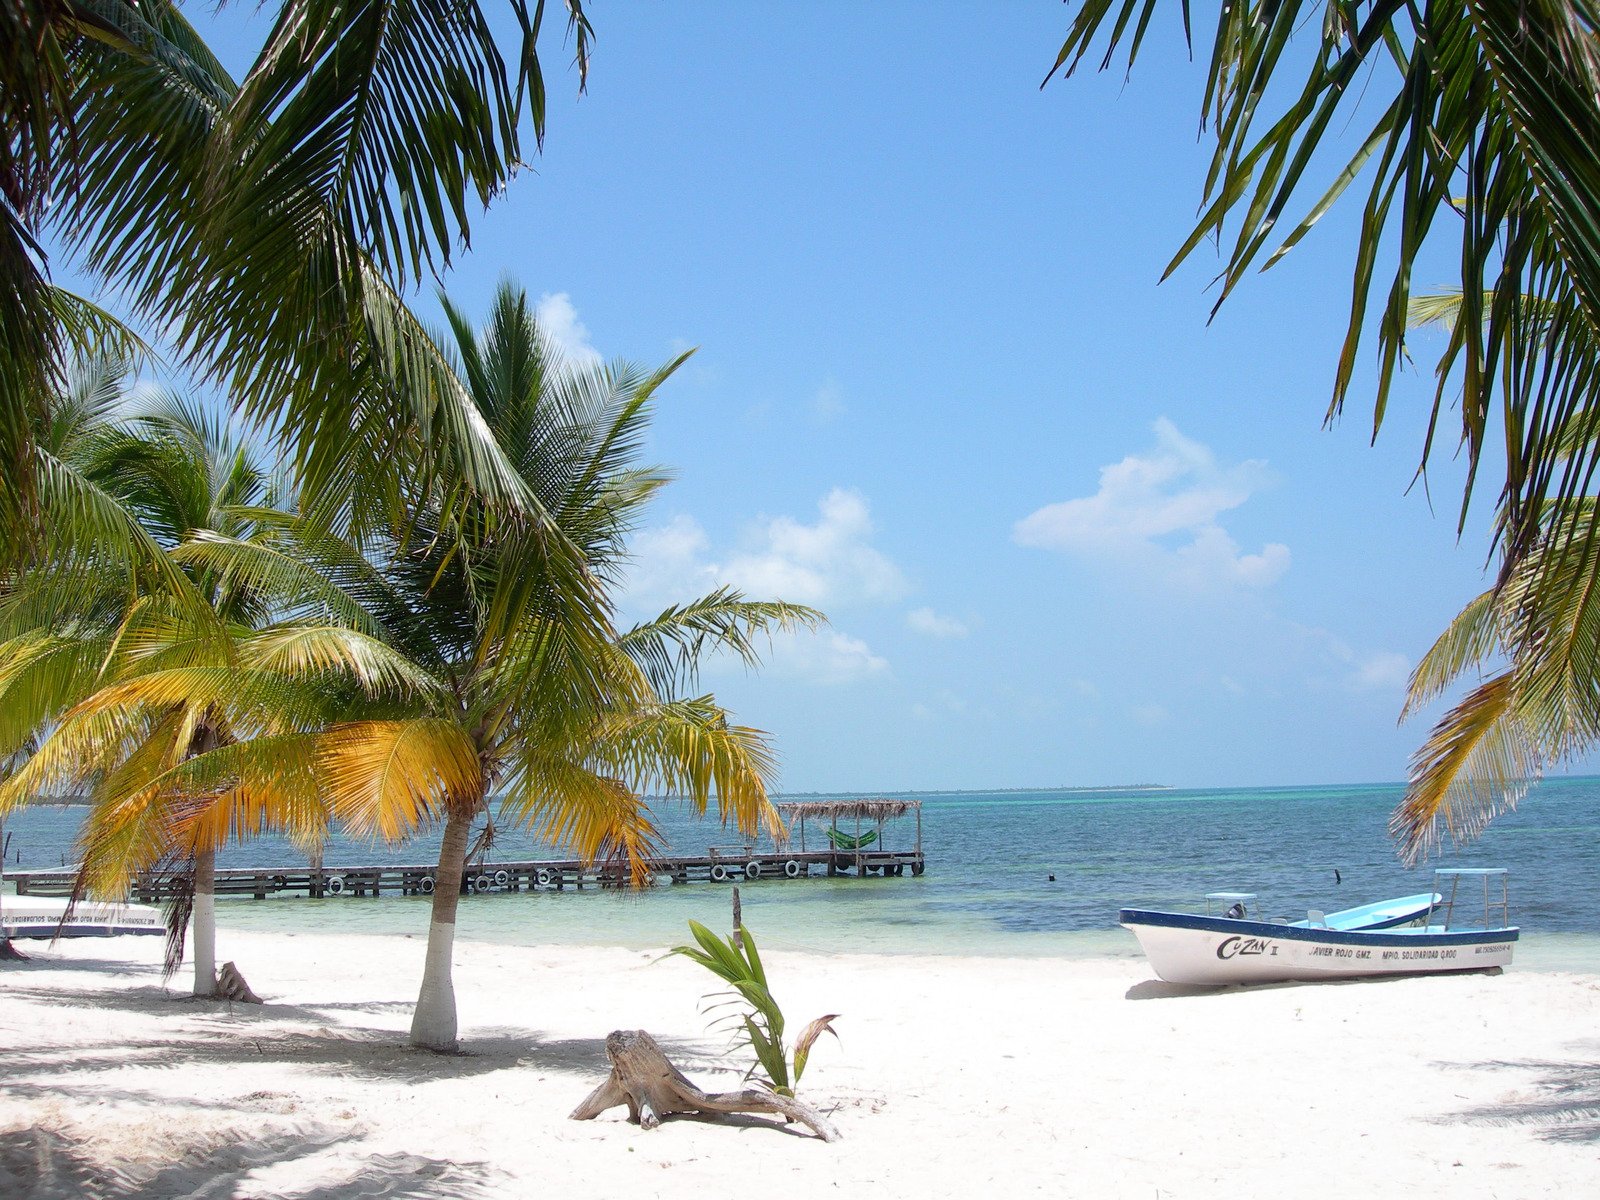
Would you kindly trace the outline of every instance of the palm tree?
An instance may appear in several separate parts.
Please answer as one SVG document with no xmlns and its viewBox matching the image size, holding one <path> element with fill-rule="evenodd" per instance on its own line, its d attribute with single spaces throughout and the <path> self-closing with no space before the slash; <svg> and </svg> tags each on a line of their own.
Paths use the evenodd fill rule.
<svg viewBox="0 0 1600 1200">
<path fill-rule="evenodd" d="M 735 724 L 710 695 L 690 695 L 703 656 L 724 649 L 754 666 L 766 632 L 816 624 L 821 614 L 795 605 L 750 601 L 725 588 L 622 632 L 612 626 L 610 593 L 624 572 L 626 533 L 667 476 L 634 464 L 653 394 L 683 358 L 650 372 L 619 364 L 587 369 L 566 364 L 538 328 L 524 294 L 503 286 L 482 334 L 448 301 L 452 353 L 486 435 L 548 520 L 533 520 L 478 497 L 458 502 L 466 483 L 446 465 L 430 472 L 422 449 L 400 472 L 410 505 L 404 521 L 377 531 L 335 527 L 312 517 L 251 510 L 252 537 L 202 531 L 172 553 L 195 576 L 268 598 L 277 624 L 238 638 L 231 671 L 177 666 L 108 687 L 74 707 L 28 769 L 61 770 L 84 750 L 136 728 L 176 699 L 213 715 L 236 739 L 175 761 L 143 786 L 217 801 L 195 807 L 170 835 L 274 809 L 335 818 L 357 834 L 399 841 L 430 825 L 443 825 L 424 974 L 412 1028 L 413 1044 L 446 1051 L 458 1042 L 451 962 L 458 903 L 472 825 L 497 794 L 499 821 L 532 826 L 589 861 L 613 860 L 637 885 L 645 882 L 658 838 L 642 793 L 677 794 L 702 813 L 711 804 L 746 830 L 776 818 L 765 796 L 773 762 L 763 734 Z M 121 825 L 112 819 L 104 845 L 108 870 L 116 867 Z M 347 641 L 332 643 L 333 628 L 348 630 Z"/>
<path fill-rule="evenodd" d="M 165 767 L 235 740 L 233 729 L 216 708 L 172 697 L 116 736 L 102 726 L 84 733 L 71 717 L 83 701 L 110 686 L 179 667 L 230 669 L 238 661 L 233 636 L 261 624 L 266 615 L 252 592 L 198 571 L 188 575 L 166 557 L 202 528 L 242 539 L 251 535 L 245 513 L 272 500 L 275 482 L 248 441 L 237 438 L 225 422 L 172 392 L 148 395 L 130 416 L 124 363 L 98 358 L 73 374 L 73 386 L 52 401 L 48 422 L 35 438 L 36 486 L 48 527 L 59 532 L 48 555 L 12 578 L 0 625 L 10 637 L 0 648 L 0 744 L 14 750 L 56 725 L 54 732 L 0 793 L 0 810 L 28 797 L 42 783 L 72 781 L 91 786 L 96 804 L 83 829 L 87 868 L 79 886 L 120 898 L 130 872 L 177 860 L 192 888 L 173 916 L 173 951 L 180 955 L 190 906 L 194 908 L 195 995 L 215 991 L 212 874 L 219 837 L 167 837 L 176 815 L 193 809 L 196 797 L 147 786 Z M 93 866 L 108 856 L 87 852 L 119 821 L 118 872 L 109 877 Z M 122 541 L 93 534 L 105 524 L 125 535 Z M 136 811 L 138 830 L 130 842 L 130 814 Z M 51 779 L 52 764 L 69 763 Z"/>
<path fill-rule="evenodd" d="M 1270 266 L 1297 243 L 1365 170 L 1371 175 L 1353 281 L 1352 310 L 1328 416 L 1340 412 L 1347 395 L 1383 257 L 1394 267 L 1377 321 L 1379 375 L 1373 425 L 1381 424 L 1395 373 L 1404 355 L 1413 266 L 1425 243 L 1458 239 L 1464 314 L 1441 358 L 1433 416 L 1442 416 L 1450 380 L 1460 379 L 1463 440 L 1471 466 L 1477 465 L 1497 399 L 1509 458 L 1500 508 L 1499 537 L 1510 563 L 1539 538 L 1543 500 L 1574 497 L 1600 457 L 1595 438 L 1571 458 L 1557 453 L 1552 435 L 1577 420 L 1595 430 L 1600 408 L 1590 404 L 1600 324 L 1600 164 L 1588 150 L 1600 140 L 1600 8 L 1582 0 L 1531 0 L 1527 3 L 1412 6 L 1393 0 L 1323 3 L 1250 0 L 1221 6 L 1203 107 L 1217 140 L 1200 220 L 1172 267 L 1213 236 L 1227 246 L 1219 306 L 1252 268 Z M 1054 68 L 1071 74 L 1110 24 L 1102 68 L 1125 42 L 1131 68 L 1154 10 L 1154 0 L 1087 0 L 1075 20 Z M 1377 116 L 1331 180 L 1310 177 L 1358 102 Z M 1277 224 L 1307 187 L 1315 200 L 1288 234 L 1279 238 Z"/>
<path fill-rule="evenodd" d="M 1429 853 L 1447 833 L 1459 842 L 1475 836 L 1497 814 L 1513 807 L 1542 772 L 1600 744 L 1600 688 L 1595 666 L 1600 660 L 1600 555 L 1593 546 L 1575 554 L 1562 549 L 1582 540 L 1577 528 L 1594 520 L 1594 498 L 1585 496 L 1563 503 L 1546 503 L 1539 539 L 1514 564 L 1510 575 L 1469 602 L 1419 663 L 1411 678 L 1403 719 L 1467 679 L 1471 686 L 1435 725 L 1413 759 L 1408 790 L 1390 822 L 1404 858 L 1411 862 Z M 1412 326 L 1437 325 L 1453 336 L 1466 308 L 1459 291 L 1419 297 L 1411 305 Z M 1563 439 L 1588 436 L 1581 421 Z M 1536 299 L 1524 301 L 1530 313 L 1538 312 Z"/>
<path fill-rule="evenodd" d="M 360 435 L 383 431 L 370 462 L 392 449 L 389 431 L 418 423 L 438 442 L 471 436 L 436 389 L 449 375 L 415 356 L 428 346 L 398 304 L 397 291 L 448 266 L 455 248 L 470 243 L 470 210 L 500 193 L 523 160 L 522 121 L 542 140 L 545 106 L 537 45 L 544 5 L 507 0 L 523 34 L 509 65 L 475 0 L 282 0 L 265 44 L 241 81 L 234 81 L 171 0 L 15 0 L 0 15 L 0 384 L 0 518 L 12 538 L 38 530 L 26 466 L 47 395 L 64 379 L 66 352 L 106 332 L 109 318 L 49 285 L 43 239 L 52 237 L 129 302 L 134 316 L 170 332 L 188 369 L 226 387 L 245 409 L 281 430 L 320 484 L 343 480 L 337 465 L 365 449 L 349 418 L 361 413 Z M 506 477 L 471 444 L 457 446 L 476 487 L 493 491 Z M 591 34 L 579 0 L 565 0 L 582 82 Z M 396 412 L 396 397 L 406 397 L 413 411 Z"/>
<path fill-rule="evenodd" d="M 1373 432 L 1381 426 L 1396 371 L 1405 358 L 1413 269 L 1422 248 L 1448 242 L 1462 272 L 1453 300 L 1424 300 L 1423 313 L 1451 318 L 1419 471 L 1426 470 L 1448 402 L 1458 398 L 1468 476 L 1460 510 L 1464 524 L 1486 441 L 1505 447 L 1505 476 L 1487 483 L 1495 494 L 1498 570 L 1491 591 L 1470 604 L 1417 669 L 1407 712 L 1493 653 L 1503 653 L 1511 666 L 1470 693 L 1441 723 L 1414 760 L 1411 789 L 1392 823 L 1408 858 L 1427 850 L 1443 825 L 1464 836 L 1517 799 L 1540 768 L 1594 743 L 1600 732 L 1593 696 L 1600 692 L 1600 643 L 1589 601 L 1600 551 L 1600 510 L 1591 496 L 1600 447 L 1600 161 L 1600 8 L 1587 0 L 1411 5 L 1392 0 L 1322 3 L 1237 0 L 1219 10 L 1202 111 L 1217 137 L 1200 220 L 1167 272 L 1212 237 L 1225 247 L 1219 306 L 1251 269 L 1269 267 L 1297 244 L 1363 173 L 1370 176 L 1353 276 L 1351 316 L 1335 373 L 1330 421 L 1345 405 L 1363 336 L 1376 325 L 1378 373 Z M 1155 0 L 1085 0 L 1051 71 L 1073 72 L 1104 37 L 1103 70 L 1124 45 L 1130 69 L 1154 14 Z M 1315 178 L 1358 104 L 1370 114 L 1356 147 L 1328 177 Z M 1293 204 L 1305 214 L 1285 235 L 1277 229 Z"/>
</svg>

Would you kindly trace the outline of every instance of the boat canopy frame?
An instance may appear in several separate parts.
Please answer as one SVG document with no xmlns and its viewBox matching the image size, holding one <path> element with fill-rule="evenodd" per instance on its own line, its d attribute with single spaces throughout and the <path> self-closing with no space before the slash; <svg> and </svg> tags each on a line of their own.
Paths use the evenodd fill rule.
<svg viewBox="0 0 1600 1200">
<path fill-rule="evenodd" d="M 1434 892 L 1443 898 L 1430 911 L 1426 926 L 1433 927 L 1435 913 L 1443 913 L 1441 928 L 1449 933 L 1455 913 L 1459 887 L 1463 879 L 1481 879 L 1483 894 L 1483 918 L 1481 926 L 1465 926 L 1487 930 L 1510 927 L 1508 868 L 1436 868 L 1434 872 Z M 1491 881 L 1497 878 L 1500 883 L 1500 896 L 1496 900 L 1491 895 Z M 1441 877 L 1448 877 L 1450 884 L 1449 894 L 1445 896 Z M 1498 924 L 1491 924 L 1490 916 L 1498 908 L 1500 919 Z"/>
</svg>

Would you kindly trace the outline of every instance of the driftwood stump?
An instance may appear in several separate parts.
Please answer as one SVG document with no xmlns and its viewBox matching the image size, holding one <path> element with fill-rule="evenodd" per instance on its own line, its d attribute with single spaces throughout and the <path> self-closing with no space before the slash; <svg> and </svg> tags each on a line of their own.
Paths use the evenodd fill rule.
<svg viewBox="0 0 1600 1200">
<path fill-rule="evenodd" d="M 653 1038 L 644 1030 L 617 1030 L 606 1036 L 606 1054 L 612 1065 L 611 1075 L 572 1112 L 571 1120 L 588 1120 L 615 1106 L 627 1104 L 630 1120 L 649 1130 L 655 1128 L 664 1117 L 679 1114 L 771 1113 L 806 1125 L 823 1141 L 838 1141 L 839 1133 L 823 1116 L 805 1104 L 763 1088 L 749 1088 L 734 1092 L 706 1093 L 693 1084 L 670 1061 Z"/>
<path fill-rule="evenodd" d="M 262 999 L 252 991 L 233 961 L 225 963 L 218 977 L 215 995 L 219 998 L 227 999 L 231 1001 L 259 1004 L 263 1003 Z"/>
</svg>

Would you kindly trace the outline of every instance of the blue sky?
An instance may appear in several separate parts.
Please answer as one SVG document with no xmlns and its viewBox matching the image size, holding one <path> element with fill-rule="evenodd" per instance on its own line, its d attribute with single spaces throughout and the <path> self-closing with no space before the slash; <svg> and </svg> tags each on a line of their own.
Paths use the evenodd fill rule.
<svg viewBox="0 0 1600 1200">
<path fill-rule="evenodd" d="M 1461 471 L 1446 452 L 1411 491 L 1438 343 L 1422 334 L 1377 446 L 1371 446 L 1370 371 L 1338 425 L 1322 428 L 1348 297 L 1354 213 L 1338 210 L 1275 270 L 1246 284 L 1208 327 L 1215 257 L 1207 248 L 1163 285 L 1159 274 L 1192 225 L 1210 143 L 1196 136 L 1203 65 L 1187 61 L 1175 13 L 1164 15 L 1137 70 L 1040 84 L 1065 33 L 1069 10 L 1058 4 L 695 5 L 594 4 L 597 38 L 588 93 L 580 98 L 557 36 L 543 46 L 551 97 L 545 152 L 483 219 L 446 284 L 455 299 L 481 311 L 502 275 L 525 286 L 573 352 L 659 363 L 689 345 L 700 349 L 661 394 L 650 454 L 679 473 L 639 537 L 628 605 L 636 613 L 724 582 L 825 608 L 829 630 L 779 644 L 762 675 L 716 667 L 706 680 L 743 720 L 773 732 L 787 790 L 873 790 L 1156 783 L 1191 786 L 1398 780 L 1427 720 L 1396 729 L 1405 674 L 1460 605 L 1484 586 L 1487 503 L 1455 535 Z M 191 11 L 236 69 L 255 51 L 263 28 L 253 10 Z M 1448 283 L 1447 257 L 1419 283 Z"/>
</svg>

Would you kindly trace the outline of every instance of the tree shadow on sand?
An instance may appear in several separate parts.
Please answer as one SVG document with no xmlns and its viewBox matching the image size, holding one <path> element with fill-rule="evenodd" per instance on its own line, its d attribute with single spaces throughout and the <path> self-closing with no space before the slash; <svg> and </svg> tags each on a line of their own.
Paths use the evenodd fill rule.
<svg viewBox="0 0 1600 1200">
<path fill-rule="evenodd" d="M 50 944 L 41 939 L 36 942 L 19 938 L 12 946 L 29 956 L 24 961 L 5 961 L 0 970 L 9 976 L 24 976 L 33 972 L 47 972 L 80 971 L 87 975 L 104 975 L 113 977 L 144 976 L 159 978 L 163 974 L 161 966 L 127 959 L 75 957 L 69 959 L 47 956 Z"/>
<path fill-rule="evenodd" d="M 1448 1119 L 1481 1125 L 1529 1127 L 1542 1141 L 1589 1144 L 1600 1143 L 1600 1059 L 1584 1060 L 1507 1060 L 1445 1065 L 1480 1070 L 1534 1072 L 1533 1097 L 1504 1101 L 1457 1114 Z"/>
<path fill-rule="evenodd" d="M 459 1054 L 439 1054 L 410 1047 L 402 1030 L 343 1024 L 311 1009 L 284 1005 L 235 1005 L 214 1001 L 186 1002 L 150 988 L 76 996 L 71 1003 L 191 1019 L 157 1035 L 85 1041 L 37 1038 L 7 1054 L 8 1092 L 28 1083 L 69 1082 L 71 1077 L 134 1066 L 154 1071 L 181 1070 L 194 1064 L 275 1064 L 297 1066 L 341 1080 L 402 1078 L 419 1082 L 476 1077 L 517 1068 L 602 1076 L 609 1069 L 603 1036 L 554 1039 L 536 1030 L 499 1027 L 470 1031 Z M 692 1063 L 717 1064 L 703 1043 L 667 1040 L 662 1043 Z M 48 989 L 8 989 L 7 996 L 44 1005 L 60 1005 L 61 998 Z"/>
<path fill-rule="evenodd" d="M 490 1185 L 500 1173 L 481 1163 L 453 1163 L 410 1154 L 361 1155 L 353 1137 L 314 1127 L 266 1132 L 246 1140 L 235 1136 L 193 1143 L 171 1161 L 145 1164 L 101 1161 L 87 1140 L 59 1130 L 38 1128 L 0 1132 L 0 1194 L 15 1200 L 154 1200 L 173 1197 L 275 1196 L 287 1200 L 362 1200 L 369 1198 L 471 1200 L 495 1194 Z M 286 1173 L 276 1173 L 270 1191 L 250 1177 L 273 1164 L 298 1164 L 324 1181 L 297 1188 L 282 1182 Z M 318 1157 L 327 1157 L 327 1163 L 311 1164 Z"/>
</svg>

